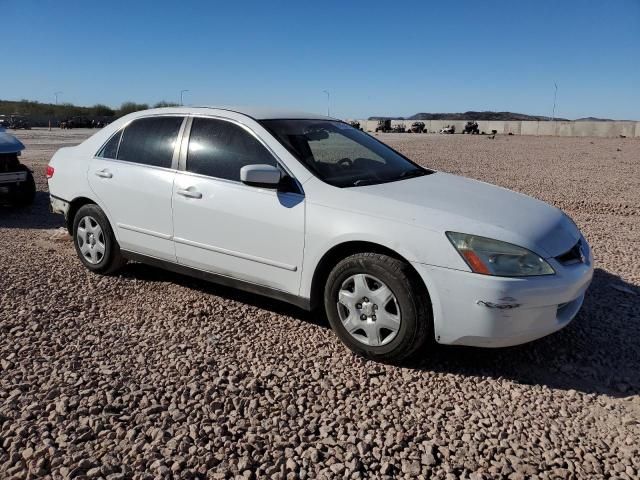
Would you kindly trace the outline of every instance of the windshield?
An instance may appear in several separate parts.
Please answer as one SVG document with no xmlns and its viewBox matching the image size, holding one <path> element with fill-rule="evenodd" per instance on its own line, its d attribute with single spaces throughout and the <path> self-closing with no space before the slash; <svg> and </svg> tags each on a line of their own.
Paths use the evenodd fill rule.
<svg viewBox="0 0 640 480">
<path fill-rule="evenodd" d="M 276 137 L 290 152 L 319 178 L 327 183 L 339 187 L 350 187 L 390 182 L 433 173 L 413 163 L 389 147 L 350 125 L 338 121 L 318 120 L 264 120 L 259 122 Z"/>
</svg>

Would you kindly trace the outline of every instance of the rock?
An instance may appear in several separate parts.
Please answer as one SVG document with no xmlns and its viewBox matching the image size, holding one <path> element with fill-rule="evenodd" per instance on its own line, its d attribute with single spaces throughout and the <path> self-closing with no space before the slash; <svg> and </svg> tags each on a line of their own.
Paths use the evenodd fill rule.
<svg viewBox="0 0 640 480">
<path fill-rule="evenodd" d="M 401 465 L 401 469 L 403 473 L 410 475 L 415 477 L 421 473 L 421 468 L 419 462 L 414 460 L 410 461 L 411 460 L 402 460 Z"/>
<path fill-rule="evenodd" d="M 98 478 L 98 477 L 102 476 L 102 472 L 101 468 L 97 467 L 95 467 L 86 471 L 86 476 L 89 478 Z"/>
<path fill-rule="evenodd" d="M 166 409 L 161 405 L 153 405 L 143 410 L 144 415 L 155 415 L 164 411 Z"/>
<path fill-rule="evenodd" d="M 22 458 L 25 460 L 29 460 L 33 455 L 34 454 L 34 450 L 31 448 L 24 448 L 26 449 L 22 450 Z"/>
<path fill-rule="evenodd" d="M 434 466 L 437 462 L 435 456 L 431 453 L 426 453 L 421 455 L 421 461 L 422 465 L 429 466 Z"/>
</svg>

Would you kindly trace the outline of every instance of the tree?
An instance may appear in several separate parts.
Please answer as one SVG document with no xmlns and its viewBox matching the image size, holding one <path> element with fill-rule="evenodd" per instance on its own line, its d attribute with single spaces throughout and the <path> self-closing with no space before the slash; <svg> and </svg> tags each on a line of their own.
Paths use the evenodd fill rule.
<svg viewBox="0 0 640 480">
<path fill-rule="evenodd" d="M 179 106 L 179 104 L 177 103 L 170 102 L 164 100 L 157 102 L 154 106 L 154 108 L 173 107 Z"/>
<path fill-rule="evenodd" d="M 111 108 L 105 105 L 101 104 L 97 104 L 92 107 L 90 107 L 90 111 L 92 116 L 105 117 L 111 117 L 115 115 L 115 111 Z"/>
<path fill-rule="evenodd" d="M 137 111 L 149 109 L 149 104 L 138 104 L 134 102 L 123 102 L 120 108 L 117 112 L 117 116 L 120 117 Z"/>
</svg>

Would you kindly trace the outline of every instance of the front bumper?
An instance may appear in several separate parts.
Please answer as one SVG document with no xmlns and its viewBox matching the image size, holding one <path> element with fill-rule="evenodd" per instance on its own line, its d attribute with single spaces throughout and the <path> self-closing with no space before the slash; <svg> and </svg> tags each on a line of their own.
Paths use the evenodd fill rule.
<svg viewBox="0 0 640 480">
<path fill-rule="evenodd" d="M 17 171 L 15 172 L 6 172 L 0 173 L 0 185 L 12 185 L 18 183 L 27 181 L 27 171 Z"/>
<path fill-rule="evenodd" d="M 521 344 L 546 336 L 568 325 L 581 308 L 588 287 L 593 277 L 593 264 L 590 253 L 585 263 L 563 266 L 552 260 L 548 261 L 557 273 L 550 276 L 519 278 L 495 277 L 421 264 L 413 264 L 429 290 L 433 308 L 435 335 L 438 343 L 486 347 L 503 347 Z"/>
</svg>

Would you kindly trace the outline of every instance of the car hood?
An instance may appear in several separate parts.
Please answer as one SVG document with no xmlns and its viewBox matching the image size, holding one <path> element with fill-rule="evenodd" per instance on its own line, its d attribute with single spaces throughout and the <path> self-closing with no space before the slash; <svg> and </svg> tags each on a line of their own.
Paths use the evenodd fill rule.
<svg viewBox="0 0 640 480">
<path fill-rule="evenodd" d="M 341 189 L 350 198 L 346 199 L 354 209 L 372 215 L 383 216 L 431 230 L 442 231 L 454 231 L 483 236 L 515 244 L 529 249 L 546 258 L 556 256 L 566 252 L 580 239 L 580 232 L 572 221 L 560 210 L 544 202 L 516 192 L 482 182 L 446 173 L 437 172 L 432 174 L 407 180 L 367 186 Z"/>
<path fill-rule="evenodd" d="M 25 148 L 24 144 L 14 136 L 6 132 L 4 128 L 0 127 L 0 154 L 17 153 L 21 151 Z"/>
</svg>

